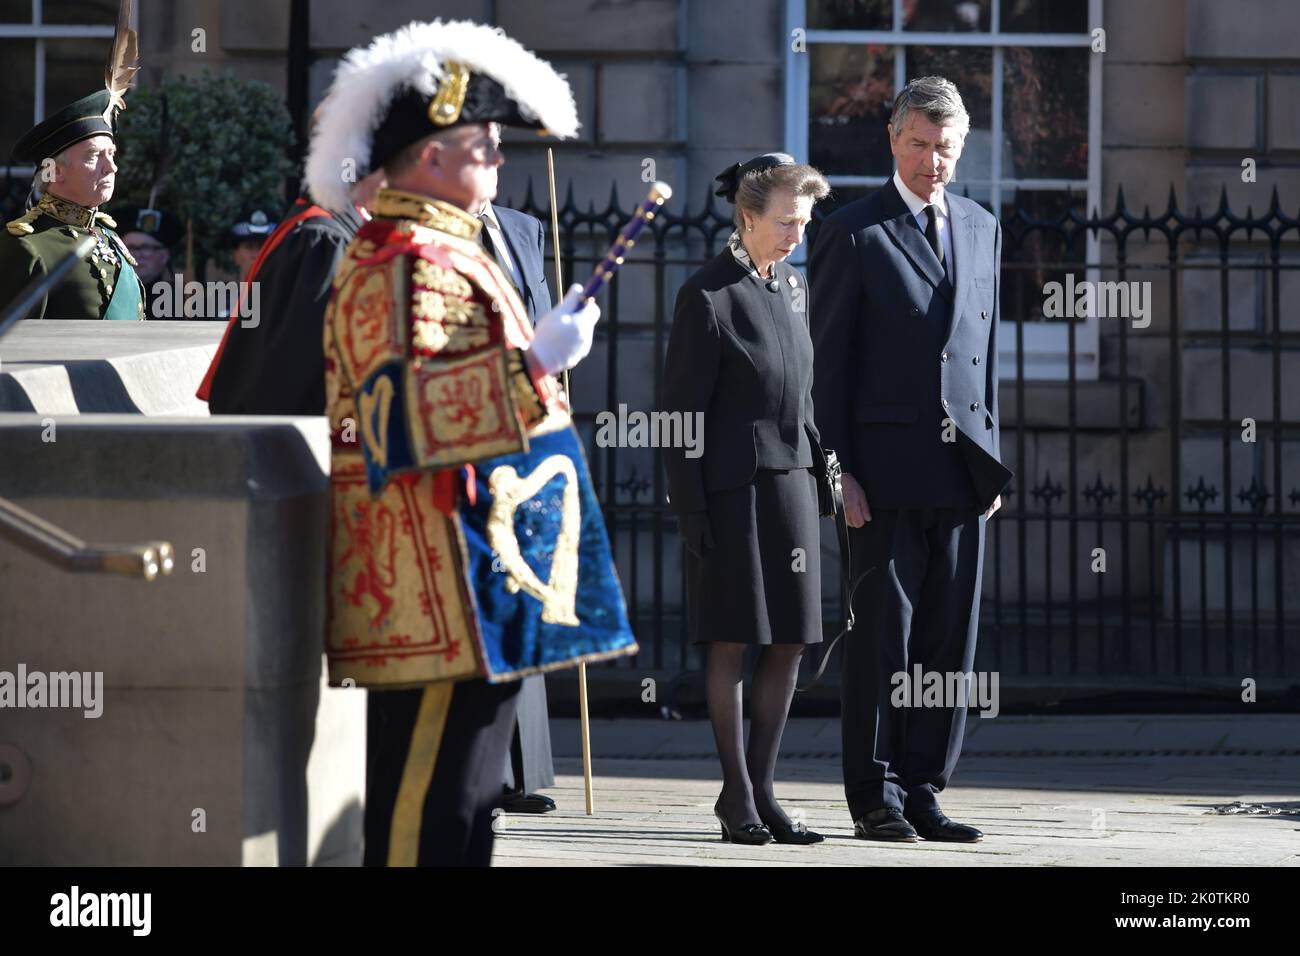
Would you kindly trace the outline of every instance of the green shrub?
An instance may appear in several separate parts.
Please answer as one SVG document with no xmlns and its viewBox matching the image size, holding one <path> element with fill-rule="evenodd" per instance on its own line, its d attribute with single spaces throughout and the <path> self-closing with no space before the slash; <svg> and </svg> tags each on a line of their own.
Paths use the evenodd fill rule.
<svg viewBox="0 0 1300 956">
<path fill-rule="evenodd" d="M 285 179 L 299 171 L 288 155 L 294 140 L 291 120 L 282 96 L 266 83 L 242 80 L 229 73 L 215 76 L 208 72 L 196 77 L 165 78 L 160 84 L 138 88 L 127 94 L 127 109 L 120 114 L 118 141 L 118 185 L 112 206 L 147 205 L 159 165 L 160 150 L 170 153 L 153 206 L 194 225 L 194 278 L 202 278 L 207 260 L 213 257 L 224 270 L 234 269 L 226 239 L 232 225 L 254 208 L 277 214 L 285 208 Z M 164 100 L 169 128 L 165 145 L 161 140 Z"/>
</svg>

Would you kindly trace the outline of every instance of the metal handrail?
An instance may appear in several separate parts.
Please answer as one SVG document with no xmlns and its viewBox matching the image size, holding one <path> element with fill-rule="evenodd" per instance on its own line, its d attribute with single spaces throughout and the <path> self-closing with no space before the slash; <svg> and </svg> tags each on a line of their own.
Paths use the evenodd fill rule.
<svg viewBox="0 0 1300 956">
<path fill-rule="evenodd" d="M 161 575 L 171 574 L 174 566 L 174 550 L 170 542 L 156 541 L 133 545 L 111 545 L 89 544 L 6 499 L 0 498 L 0 539 L 5 540 L 51 564 L 72 572 L 110 573 L 152 581 Z"/>
</svg>

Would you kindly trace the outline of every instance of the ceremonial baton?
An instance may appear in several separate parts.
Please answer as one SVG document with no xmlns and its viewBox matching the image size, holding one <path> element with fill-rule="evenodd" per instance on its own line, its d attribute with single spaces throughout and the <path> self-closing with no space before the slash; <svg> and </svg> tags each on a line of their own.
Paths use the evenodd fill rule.
<svg viewBox="0 0 1300 956">
<path fill-rule="evenodd" d="M 657 181 L 652 186 L 647 197 L 637 209 L 632 219 L 623 229 L 582 290 L 581 296 L 584 301 L 589 301 L 598 295 L 623 263 L 627 252 L 634 246 L 635 240 L 643 228 L 655 218 L 658 210 L 672 195 L 672 190 L 665 182 Z"/>
</svg>

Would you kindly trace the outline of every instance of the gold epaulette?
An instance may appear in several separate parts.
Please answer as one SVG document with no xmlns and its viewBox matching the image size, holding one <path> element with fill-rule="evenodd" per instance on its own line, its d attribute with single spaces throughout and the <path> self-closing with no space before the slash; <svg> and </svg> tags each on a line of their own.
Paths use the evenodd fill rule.
<svg viewBox="0 0 1300 956">
<path fill-rule="evenodd" d="M 28 210 L 24 215 L 8 223 L 6 229 L 12 236 L 21 237 L 33 234 L 35 229 L 29 224 L 42 215 L 42 211 L 38 205 Z"/>
<path fill-rule="evenodd" d="M 116 230 L 118 227 L 116 222 L 109 214 L 102 212 L 96 212 L 95 215 L 96 222 L 101 223 L 108 227 L 108 228 Z"/>
</svg>

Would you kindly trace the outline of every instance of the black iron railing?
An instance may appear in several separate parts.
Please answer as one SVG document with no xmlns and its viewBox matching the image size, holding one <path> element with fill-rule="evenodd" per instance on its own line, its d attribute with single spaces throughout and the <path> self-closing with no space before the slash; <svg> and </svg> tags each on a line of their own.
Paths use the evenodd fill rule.
<svg viewBox="0 0 1300 956">
<path fill-rule="evenodd" d="M 1283 300 L 1284 280 L 1300 285 L 1300 218 L 1285 214 L 1275 192 L 1262 213 L 1234 214 L 1224 194 L 1217 210 L 1182 212 L 1171 189 L 1164 213 L 1130 211 L 1121 190 L 1110 214 L 1085 216 L 1080 203 L 1047 220 L 1019 211 L 1004 222 L 1001 342 L 1015 342 L 1014 360 L 1002 362 L 1001 410 L 1003 455 L 1017 476 L 988 532 L 979 666 L 1031 683 L 1132 681 L 1148 686 L 1280 681 L 1300 673 L 1300 564 L 1287 551 L 1300 551 L 1300 476 L 1290 457 L 1300 466 L 1300 385 L 1288 393 L 1283 364 L 1300 356 L 1300 311 Z M 574 372 L 574 396 L 643 651 L 639 660 L 610 666 L 639 673 L 691 671 L 700 663 L 684 632 L 680 544 L 666 507 L 663 471 L 654 450 L 595 443 L 596 415 L 625 405 L 648 413 L 660 405 L 663 353 L 677 287 L 687 275 L 719 250 L 732 229 L 729 212 L 708 195 L 693 212 L 677 197 L 646 232 L 605 300 L 596 353 Z M 1068 273 L 1081 280 L 1149 282 L 1157 307 L 1145 329 L 1127 320 L 1098 320 L 1099 376 L 1087 381 L 1079 375 L 1080 321 L 1057 322 L 1064 345 L 1059 382 L 1025 378 L 1026 333 L 1041 308 L 1043 282 Z M 565 276 L 584 277 L 626 220 L 628 209 L 614 188 L 604 210 L 578 208 L 570 190 L 559 215 Z M 519 207 L 549 224 L 549 207 L 535 202 L 531 187 Z M 838 598 L 828 576 L 827 626 L 836 619 Z M 1197 291 L 1209 276 L 1218 281 L 1216 301 Z M 1244 418 L 1254 419 L 1254 442 L 1244 440 Z M 827 534 L 824 564 L 835 559 L 834 539 Z M 1253 294 L 1234 297 L 1235 283 L 1249 283 Z"/>
</svg>

